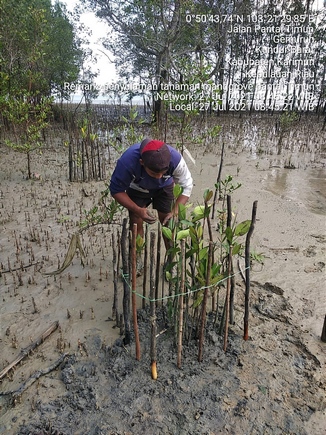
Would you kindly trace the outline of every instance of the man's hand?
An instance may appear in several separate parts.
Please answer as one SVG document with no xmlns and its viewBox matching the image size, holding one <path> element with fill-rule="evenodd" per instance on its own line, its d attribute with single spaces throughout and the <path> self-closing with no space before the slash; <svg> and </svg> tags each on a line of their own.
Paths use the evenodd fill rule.
<svg viewBox="0 0 326 435">
<path fill-rule="evenodd" d="M 113 198 L 120 204 L 126 208 L 132 213 L 140 218 L 145 222 L 151 224 L 155 223 L 157 219 L 156 218 L 156 217 L 152 215 L 148 212 L 146 208 L 139 207 L 136 203 L 133 202 L 126 192 L 120 192 L 114 195 L 113 194 Z"/>
<path fill-rule="evenodd" d="M 147 224 L 152 224 L 156 222 L 156 217 L 150 214 L 146 208 L 140 208 L 140 210 L 138 214 L 144 222 L 149 223 Z"/>
<path fill-rule="evenodd" d="M 179 210 L 179 204 L 181 204 L 185 205 L 187 202 L 189 198 L 189 197 L 184 195 L 180 195 L 177 200 L 171 212 L 166 215 L 162 223 L 163 226 L 167 224 L 168 223 L 170 219 L 176 219 L 178 218 Z"/>
<path fill-rule="evenodd" d="M 167 214 L 162 223 L 163 226 L 167 225 L 170 219 L 175 217 L 175 214 L 171 212 Z"/>
</svg>

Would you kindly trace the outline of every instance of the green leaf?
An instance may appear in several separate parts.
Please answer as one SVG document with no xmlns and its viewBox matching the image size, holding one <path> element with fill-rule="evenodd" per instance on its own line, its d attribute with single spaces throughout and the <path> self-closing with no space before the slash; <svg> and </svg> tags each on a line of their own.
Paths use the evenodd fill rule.
<svg viewBox="0 0 326 435">
<path fill-rule="evenodd" d="M 193 308 L 195 309 L 196 308 L 202 303 L 203 299 L 203 293 L 202 291 L 200 292 L 199 293 L 196 299 L 193 304 Z"/>
<path fill-rule="evenodd" d="M 145 244 L 145 242 L 143 238 L 138 234 L 136 240 L 136 248 L 137 252 L 139 252 L 144 248 Z"/>
<path fill-rule="evenodd" d="M 199 260 L 201 261 L 207 256 L 208 248 L 209 247 L 204 247 L 206 248 L 202 248 L 199 252 Z"/>
<path fill-rule="evenodd" d="M 176 199 L 182 194 L 183 190 L 183 189 L 179 184 L 175 184 L 173 190 L 173 194 L 175 199 Z"/>
<path fill-rule="evenodd" d="M 206 283 L 206 279 L 202 278 L 200 275 L 196 275 L 196 279 L 201 286 L 204 286 Z"/>
<path fill-rule="evenodd" d="M 195 248 L 193 248 L 186 251 L 186 258 L 189 258 L 194 255 L 197 251 L 197 249 Z"/>
<path fill-rule="evenodd" d="M 178 209 L 178 215 L 179 221 L 184 221 L 186 218 L 186 206 L 183 204 L 179 204 Z"/>
<path fill-rule="evenodd" d="M 213 277 L 218 274 L 221 268 L 221 264 L 213 263 L 212 267 L 211 268 L 211 277 Z"/>
<path fill-rule="evenodd" d="M 173 257 L 180 252 L 180 248 L 176 246 L 177 247 L 172 247 L 168 249 L 167 254 L 171 254 L 172 258 Z"/>
<path fill-rule="evenodd" d="M 170 229 L 166 227 L 162 227 L 162 232 L 163 234 L 167 239 L 172 241 L 173 240 L 172 236 L 172 232 L 171 229 Z"/>
<path fill-rule="evenodd" d="M 165 276 L 167 281 L 170 281 L 172 278 L 172 274 L 170 272 L 166 271 L 165 272 Z"/>
<path fill-rule="evenodd" d="M 181 240 L 189 236 L 189 229 L 184 229 L 186 230 L 182 230 L 177 233 L 176 241 L 177 240 Z"/>
<path fill-rule="evenodd" d="M 179 223 L 183 225 L 186 225 L 188 227 L 192 227 L 194 226 L 193 222 L 186 219 L 181 219 L 183 220 L 179 220 Z"/>
<path fill-rule="evenodd" d="M 208 189 L 206 189 L 204 193 L 204 201 L 207 202 L 211 199 L 213 195 L 213 191 Z"/>
<path fill-rule="evenodd" d="M 205 207 L 204 205 L 200 205 L 196 207 L 195 208 L 192 213 L 193 218 L 193 222 L 194 222 L 203 218 L 205 214 Z"/>
<path fill-rule="evenodd" d="M 235 243 L 232 250 L 232 255 L 236 255 L 240 252 L 241 246 L 241 244 Z"/>
<path fill-rule="evenodd" d="M 176 267 L 177 263 L 178 262 L 170 262 L 166 263 L 165 267 L 165 271 L 170 272 L 171 272 L 175 265 Z"/>
<path fill-rule="evenodd" d="M 187 276 L 192 279 L 193 281 L 194 277 L 191 271 L 187 269 L 186 272 L 186 276 Z"/>
<path fill-rule="evenodd" d="M 210 282 L 211 285 L 217 284 L 224 279 L 224 275 L 223 274 L 219 274 L 221 275 L 218 275 L 211 279 Z"/>
<path fill-rule="evenodd" d="M 197 238 L 200 239 L 202 238 L 203 234 L 203 228 L 200 223 L 197 227 Z"/>
<path fill-rule="evenodd" d="M 225 233 L 227 240 L 229 244 L 232 244 L 233 235 L 233 231 L 232 231 L 231 227 L 227 227 L 225 231 Z"/>
<path fill-rule="evenodd" d="M 198 241 L 195 229 L 192 227 L 189 228 L 189 232 L 193 245 L 193 246 L 195 249 L 198 245 Z"/>
<path fill-rule="evenodd" d="M 251 220 L 247 220 L 242 222 L 237 225 L 234 231 L 234 235 L 237 236 L 241 236 L 247 233 L 249 230 L 251 224 Z"/>
</svg>

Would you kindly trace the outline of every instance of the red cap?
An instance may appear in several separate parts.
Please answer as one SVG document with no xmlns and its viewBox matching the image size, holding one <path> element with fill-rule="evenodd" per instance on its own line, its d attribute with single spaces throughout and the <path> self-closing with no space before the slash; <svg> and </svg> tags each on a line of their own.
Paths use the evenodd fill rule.
<svg viewBox="0 0 326 435">
<path fill-rule="evenodd" d="M 148 138 L 143 140 L 140 147 L 140 151 L 141 157 L 145 166 L 149 169 L 153 171 L 158 173 L 167 170 L 170 164 L 171 155 L 168 147 L 163 141 L 148 139 Z"/>
</svg>

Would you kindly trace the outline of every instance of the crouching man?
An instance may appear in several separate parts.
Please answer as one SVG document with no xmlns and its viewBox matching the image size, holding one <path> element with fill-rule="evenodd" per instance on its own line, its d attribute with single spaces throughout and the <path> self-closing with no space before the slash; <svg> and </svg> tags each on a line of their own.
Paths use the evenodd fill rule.
<svg viewBox="0 0 326 435">
<path fill-rule="evenodd" d="M 146 138 L 140 143 L 135 144 L 126 150 L 118 160 L 110 181 L 110 191 L 113 198 L 129 211 L 130 225 L 137 224 L 137 234 L 144 238 L 143 222 L 153 224 L 157 219 L 148 212 L 147 207 L 151 204 L 157 211 L 159 219 L 162 225 L 166 225 L 170 218 L 178 215 L 178 204 L 186 204 L 190 196 L 193 185 L 193 179 L 185 161 L 180 153 L 174 148 L 158 140 Z M 174 204 L 173 188 L 176 183 L 182 187 L 183 191 Z"/>
</svg>

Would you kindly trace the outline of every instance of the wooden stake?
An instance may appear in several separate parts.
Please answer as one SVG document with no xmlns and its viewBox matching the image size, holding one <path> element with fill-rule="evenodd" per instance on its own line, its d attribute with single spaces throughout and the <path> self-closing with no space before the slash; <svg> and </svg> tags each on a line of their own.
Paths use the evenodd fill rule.
<svg viewBox="0 0 326 435">
<path fill-rule="evenodd" d="M 118 322 L 118 292 L 118 275 L 117 262 L 116 241 L 114 233 L 112 233 L 112 253 L 113 257 L 112 261 L 113 265 L 113 282 L 114 292 L 113 299 L 112 312 L 112 316 L 116 321 L 117 324 Z"/>
<path fill-rule="evenodd" d="M 147 284 L 147 273 L 148 253 L 148 225 L 146 225 L 145 233 L 145 237 L 144 256 L 144 261 L 143 280 L 143 291 L 142 308 L 144 309 L 146 305 L 146 301 L 147 289 L 146 290 Z"/>
<path fill-rule="evenodd" d="M 181 369 L 182 353 L 183 331 L 184 306 L 184 297 L 183 293 L 185 292 L 185 242 L 184 238 L 181 242 L 181 281 L 180 285 L 179 308 L 179 320 L 178 343 L 177 366 L 177 367 Z"/>
<path fill-rule="evenodd" d="M 124 218 L 123 221 L 122 231 L 120 244 L 121 243 L 122 266 L 123 274 L 123 286 L 124 290 L 123 299 L 123 316 L 124 320 L 125 336 L 123 341 L 125 345 L 130 344 L 130 293 L 129 262 L 129 246 L 127 246 L 128 233 L 127 224 L 127 218 Z"/>
<path fill-rule="evenodd" d="M 228 264 L 228 276 L 231 276 L 230 281 L 229 302 L 229 320 L 228 324 L 233 324 L 234 322 L 234 304 L 235 286 L 235 282 L 233 264 L 232 249 L 231 245 L 229 248 L 231 252 L 231 257 L 229 254 L 228 258 L 228 262 L 230 263 L 230 265 Z M 232 223 L 232 215 L 231 196 L 227 194 L 227 227 L 231 227 Z"/>
<path fill-rule="evenodd" d="M 231 281 L 232 259 L 232 244 L 229 245 L 228 263 L 228 267 L 227 271 L 228 275 L 227 282 L 226 299 L 225 304 L 225 322 L 224 341 L 223 348 L 224 352 L 225 352 L 227 348 L 228 332 L 229 321 L 230 311 L 230 293 Z"/>
<path fill-rule="evenodd" d="M 155 292 L 156 294 L 155 287 L 155 243 L 156 235 L 153 231 L 150 234 L 150 256 L 151 260 L 150 267 L 150 311 L 151 333 L 151 344 L 150 348 L 151 362 L 151 371 L 152 377 L 155 381 L 157 378 L 157 372 L 156 361 L 157 357 L 156 350 L 156 315 Z"/>
<path fill-rule="evenodd" d="M 157 245 L 156 260 L 156 272 L 155 283 L 156 293 L 155 298 L 158 299 L 159 297 L 159 288 L 160 268 L 160 259 L 161 243 L 162 235 L 161 230 L 161 226 L 159 222 L 158 227 Z M 158 306 L 158 301 L 156 301 L 156 305 Z M 161 301 L 161 305 L 163 305 L 163 301 Z"/>
<path fill-rule="evenodd" d="M 256 220 L 256 216 L 257 206 L 258 201 L 256 200 L 253 204 L 252 211 L 252 215 L 251 224 L 248 232 L 246 237 L 245 248 L 245 268 L 246 266 L 245 275 L 246 279 L 245 288 L 245 303 L 244 324 L 244 340 L 248 340 L 249 336 L 248 331 L 249 309 L 249 304 L 250 282 L 250 239 L 254 230 Z"/>
<path fill-rule="evenodd" d="M 137 319 L 136 291 L 137 264 L 136 238 L 137 240 L 137 225 L 138 224 L 134 223 L 132 229 L 132 249 L 131 253 L 132 263 L 132 304 L 133 322 L 135 339 L 136 353 L 136 358 L 139 362 L 140 358 L 140 348 L 139 333 Z"/>
<path fill-rule="evenodd" d="M 224 143 L 223 141 L 221 153 L 221 157 L 220 162 L 218 175 L 216 181 L 216 185 L 218 185 L 220 181 L 221 177 L 222 169 L 223 165 L 224 153 Z M 213 201 L 212 212 L 211 217 L 213 220 L 215 212 L 215 207 L 217 200 L 217 196 L 221 188 L 217 187 L 216 186 Z"/>
<path fill-rule="evenodd" d="M 231 254 L 231 257 L 230 262 L 231 260 L 230 273 L 231 276 L 230 281 L 230 317 L 229 322 L 230 324 L 234 324 L 234 306 L 235 286 L 235 280 L 233 264 L 233 258 Z"/>
<path fill-rule="evenodd" d="M 203 302 L 202 303 L 201 322 L 200 326 L 199 345 L 198 357 L 198 361 L 201 362 L 203 358 L 203 350 L 204 336 L 206 321 L 206 312 L 208 293 L 208 289 L 210 282 L 210 278 L 212 262 L 213 244 L 210 240 L 209 244 L 208 257 L 207 269 L 206 274 L 206 279 Z"/>
</svg>

